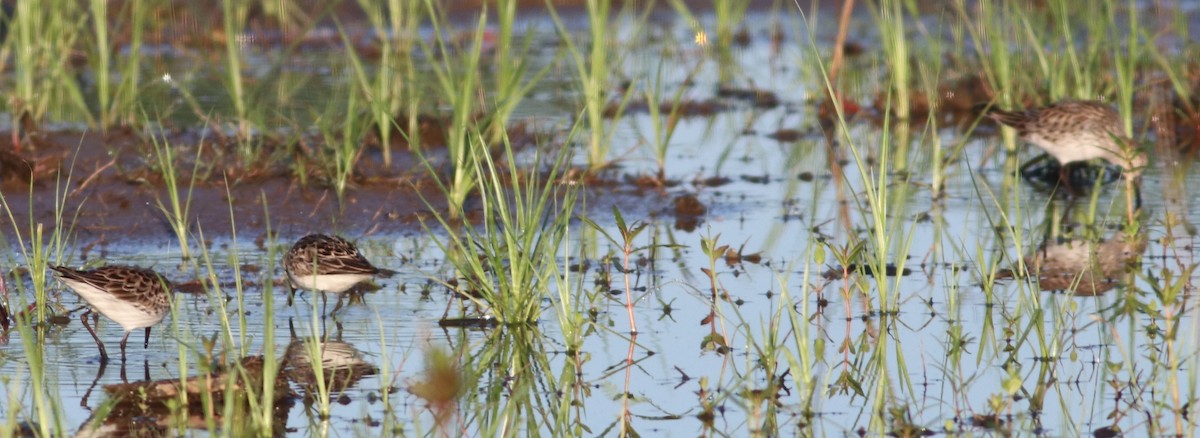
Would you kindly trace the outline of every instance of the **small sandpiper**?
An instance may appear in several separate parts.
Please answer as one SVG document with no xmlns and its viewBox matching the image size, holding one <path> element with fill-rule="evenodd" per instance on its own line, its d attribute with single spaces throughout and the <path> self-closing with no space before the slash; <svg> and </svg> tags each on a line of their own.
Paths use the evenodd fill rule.
<svg viewBox="0 0 1200 438">
<path fill-rule="evenodd" d="M 342 304 L 342 294 L 358 284 L 385 272 L 371 264 L 360 252 L 354 244 L 340 237 L 321 234 L 310 234 L 298 240 L 285 255 L 283 261 L 292 295 L 297 288 L 336 294 L 340 296 L 332 313 L 336 313 Z"/>
<path fill-rule="evenodd" d="M 64 283 L 99 313 L 121 325 L 125 332 L 120 344 L 122 359 L 124 363 L 127 339 L 134 329 L 145 328 L 144 348 L 148 348 L 151 327 L 161 322 L 171 309 L 171 287 L 169 282 L 160 275 L 150 270 L 134 267 L 113 265 L 85 271 L 62 266 L 51 267 Z M 93 311 L 89 310 L 81 315 L 81 321 L 92 336 L 100 350 L 102 363 L 107 363 L 108 357 L 104 345 L 86 319 Z"/>
<path fill-rule="evenodd" d="M 1006 111 L 994 109 L 987 116 L 1000 123 L 1017 129 L 1020 138 L 1043 149 L 1061 164 L 1060 181 L 1066 183 L 1066 165 L 1075 162 L 1101 158 L 1122 168 L 1127 179 L 1133 181 L 1138 179 L 1147 164 L 1146 155 L 1137 149 L 1131 140 L 1125 136 L 1118 113 L 1111 106 L 1095 101 L 1062 101 L 1048 106 L 1020 111 Z"/>
</svg>

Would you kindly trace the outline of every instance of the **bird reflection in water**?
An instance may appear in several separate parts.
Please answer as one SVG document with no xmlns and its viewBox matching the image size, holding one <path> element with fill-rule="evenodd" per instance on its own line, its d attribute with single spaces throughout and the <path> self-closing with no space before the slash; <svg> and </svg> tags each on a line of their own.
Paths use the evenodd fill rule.
<svg viewBox="0 0 1200 438">
<path fill-rule="evenodd" d="M 1033 253 L 1023 258 L 1026 268 L 1032 277 L 1036 279 L 1042 291 L 1069 291 L 1078 296 L 1095 296 L 1106 292 L 1121 284 L 1121 278 L 1128 268 L 1134 265 L 1146 248 L 1147 242 L 1142 234 L 1131 236 L 1120 231 L 1107 240 L 1100 242 L 1078 239 L 1046 243 Z M 1001 276 L 1013 276 L 1012 271 L 1002 272 Z"/>
</svg>

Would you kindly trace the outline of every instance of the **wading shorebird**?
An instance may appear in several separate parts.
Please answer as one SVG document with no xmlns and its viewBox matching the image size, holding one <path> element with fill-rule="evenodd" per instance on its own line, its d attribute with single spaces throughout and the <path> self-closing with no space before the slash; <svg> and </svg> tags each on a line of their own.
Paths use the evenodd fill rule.
<svg viewBox="0 0 1200 438">
<path fill-rule="evenodd" d="M 1147 165 L 1147 157 L 1132 140 L 1125 136 L 1118 113 L 1111 106 L 1095 101 L 1062 101 L 1047 106 L 1017 111 L 992 110 L 986 115 L 993 120 L 1016 129 L 1021 139 L 1039 147 L 1055 158 L 1060 164 L 1059 182 L 1071 192 L 1075 192 L 1069 181 L 1066 164 L 1100 158 L 1122 168 L 1127 187 L 1137 198 L 1135 208 L 1140 207 L 1140 189 L 1137 184 L 1143 171 Z"/>
<path fill-rule="evenodd" d="M 1075 162 L 1101 158 L 1122 168 L 1126 177 L 1137 180 L 1147 163 L 1146 155 L 1136 149 L 1131 140 L 1124 136 L 1118 113 L 1111 106 L 1095 101 L 1063 101 L 1043 107 L 1017 111 L 991 110 L 987 116 L 1000 123 L 1017 129 L 1020 138 L 1041 148 L 1063 165 Z"/>
<path fill-rule="evenodd" d="M 336 313 L 342 304 L 342 294 L 358 284 L 384 272 L 370 263 L 360 252 L 354 244 L 340 237 L 321 234 L 312 234 L 299 239 L 284 256 L 283 262 L 292 296 L 297 288 L 339 295 L 337 304 L 331 314 Z M 289 306 L 292 300 L 289 296 Z"/>
<path fill-rule="evenodd" d="M 161 322 L 171 309 L 171 285 L 165 278 L 151 270 L 134 267 L 113 265 L 85 271 L 61 266 L 51 267 L 65 284 L 99 313 L 121 325 L 125 332 L 120 344 L 122 360 L 124 364 L 127 339 L 134 329 L 145 328 L 144 348 L 148 348 L 150 329 Z M 108 357 L 104 345 L 87 321 L 91 309 L 81 315 L 81 321 L 93 338 L 100 350 L 102 363 L 107 363 Z"/>
</svg>

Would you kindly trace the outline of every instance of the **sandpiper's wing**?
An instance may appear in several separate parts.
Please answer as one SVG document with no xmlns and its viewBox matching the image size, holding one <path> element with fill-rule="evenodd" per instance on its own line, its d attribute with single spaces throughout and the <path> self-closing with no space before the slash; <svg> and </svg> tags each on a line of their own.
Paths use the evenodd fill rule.
<svg viewBox="0 0 1200 438">
<path fill-rule="evenodd" d="M 340 237 L 316 234 L 306 236 L 296 243 L 286 256 L 285 264 L 291 268 L 293 273 L 301 275 L 310 275 L 313 267 L 316 267 L 315 275 L 344 274 L 363 274 L 374 275 L 379 273 L 379 269 L 373 266 L 359 251 L 352 243 Z"/>
<path fill-rule="evenodd" d="M 150 270 L 134 267 L 113 265 L 99 268 L 92 270 L 78 270 L 63 266 L 50 267 L 57 272 L 66 280 L 83 283 L 104 291 L 119 299 L 127 301 L 140 301 L 139 298 L 152 294 L 166 294 L 169 289 L 167 281 L 161 276 Z"/>
<path fill-rule="evenodd" d="M 1120 115 L 1109 105 L 1100 102 L 1067 100 L 1055 103 L 1044 107 L 1027 109 L 1022 111 L 1008 111 L 993 109 L 987 114 L 988 117 L 1000 123 L 1017 129 L 1022 136 L 1029 132 L 1054 132 L 1059 133 L 1108 130 L 1119 133 Z"/>
</svg>

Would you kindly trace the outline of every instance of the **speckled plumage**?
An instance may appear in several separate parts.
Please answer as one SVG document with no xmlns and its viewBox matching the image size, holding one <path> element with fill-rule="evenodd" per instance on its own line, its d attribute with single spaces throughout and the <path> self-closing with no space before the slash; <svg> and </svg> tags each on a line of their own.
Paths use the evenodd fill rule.
<svg viewBox="0 0 1200 438">
<path fill-rule="evenodd" d="M 1136 260 L 1147 248 L 1147 240 L 1144 235 L 1128 236 L 1122 232 L 1118 232 L 1105 242 L 1093 242 L 1081 239 L 1042 245 L 1035 253 L 1025 257 L 1024 262 L 1027 268 L 1035 274 L 1041 290 L 1069 290 L 1080 296 L 1093 296 L 1104 292 L 1120 284 L 1119 279 L 1129 266 L 1130 262 Z"/>
<path fill-rule="evenodd" d="M 371 264 L 351 242 L 339 237 L 313 233 L 298 240 L 285 255 L 283 262 L 291 287 L 339 294 L 345 292 L 358 283 L 369 279 L 381 271 Z"/>
<path fill-rule="evenodd" d="M 1118 113 L 1110 106 L 1096 101 L 1062 101 L 1048 106 L 1020 111 L 992 110 L 987 116 L 1000 123 L 1016 128 L 1021 138 L 1043 149 L 1063 165 L 1074 162 L 1100 158 L 1123 168 L 1129 178 L 1138 178 L 1147 163 L 1145 154 L 1141 153 L 1124 134 Z"/>
<path fill-rule="evenodd" d="M 285 351 L 283 361 L 284 365 L 283 370 L 288 379 L 298 384 L 306 392 L 315 393 L 318 377 L 316 370 L 320 370 L 329 391 L 343 391 L 349 388 L 365 377 L 377 374 L 378 368 L 366 360 L 361 352 L 352 344 L 340 341 L 297 340 L 289 344 Z M 314 366 L 313 347 L 319 353 L 320 368 Z"/>
<path fill-rule="evenodd" d="M 99 313 L 121 325 L 125 332 L 121 345 L 123 359 L 127 339 L 133 330 L 141 328 L 146 329 L 146 342 L 147 348 L 150 328 L 161 322 L 170 311 L 171 297 L 170 284 L 165 278 L 151 270 L 134 267 L 113 265 L 90 270 L 78 270 L 62 266 L 54 266 L 50 268 L 58 273 L 63 282 Z M 85 326 L 92 335 L 101 351 L 102 360 L 107 361 L 107 355 L 102 343 L 90 326 L 86 325 L 86 313 L 83 318 Z"/>
</svg>

